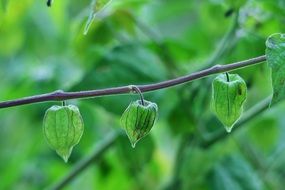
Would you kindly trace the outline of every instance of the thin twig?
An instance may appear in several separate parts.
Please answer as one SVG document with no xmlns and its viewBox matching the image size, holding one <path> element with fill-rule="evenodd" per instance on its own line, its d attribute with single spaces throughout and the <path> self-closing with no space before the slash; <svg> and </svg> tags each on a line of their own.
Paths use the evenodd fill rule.
<svg viewBox="0 0 285 190">
<path fill-rule="evenodd" d="M 130 92 L 129 86 L 121 86 L 123 87 L 108 88 L 104 89 L 84 91 L 74 92 L 64 92 L 60 90 L 50 93 L 38 95 L 7 101 L 0 102 L 0 108 L 4 108 L 36 103 L 42 102 L 53 101 L 61 101 L 71 99 L 76 99 L 103 96 L 121 94 L 126 94 Z M 238 62 L 226 65 L 216 65 L 207 69 L 203 70 L 187 75 L 170 80 L 165 81 L 157 83 L 145 85 L 136 85 L 142 92 L 146 92 L 153 91 L 174 86 L 188 82 L 206 77 L 210 75 L 242 68 L 257 64 L 262 62 L 266 60 L 266 56 L 264 55 L 258 57 Z"/>
<path fill-rule="evenodd" d="M 139 94 L 141 100 L 141 104 L 144 106 L 145 106 L 144 99 L 144 97 L 142 93 L 138 87 L 134 85 L 130 85 L 130 88 L 135 92 Z"/>
</svg>

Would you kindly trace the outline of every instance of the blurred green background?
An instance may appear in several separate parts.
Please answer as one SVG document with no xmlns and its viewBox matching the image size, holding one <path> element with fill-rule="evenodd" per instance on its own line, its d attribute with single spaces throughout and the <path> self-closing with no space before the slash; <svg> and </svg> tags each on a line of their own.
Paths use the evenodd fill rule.
<svg viewBox="0 0 285 190">
<path fill-rule="evenodd" d="M 146 84 L 161 81 L 190 73 L 217 64 L 224 64 L 264 55 L 266 38 L 271 34 L 285 31 L 285 0 L 279 0 L 114 0 L 110 6 L 98 15 L 85 37 L 83 32 L 90 10 L 90 0 L 55 0 L 52 8 L 47 8 L 45 0 L 0 0 L 0 101 L 49 92 L 59 89 L 70 91 L 89 90 L 133 84 Z M 144 189 L 223 190 L 277 190 L 284 189 L 285 168 L 285 122 L 284 118 L 285 104 L 281 103 L 270 109 L 266 109 L 255 117 L 251 117 L 230 134 L 226 134 L 222 125 L 210 111 L 209 105 L 211 81 L 215 75 L 205 79 L 171 88 L 144 94 L 146 99 L 157 103 L 159 107 L 159 118 L 150 134 L 139 142 L 133 150 L 126 136 L 122 135 L 101 157 L 67 185 L 66 189 L 140 190 Z M 97 145 L 113 132 L 120 129 L 120 116 L 130 101 L 138 99 L 137 95 L 122 95 L 80 100 L 71 100 L 66 103 L 78 105 L 85 123 L 85 131 L 80 143 L 74 149 L 70 159 L 67 164 L 50 148 L 43 138 L 42 121 L 46 109 L 61 102 L 52 102 L 2 109 L 0 111 L 0 189 L 24 190 L 44 189 L 56 183 L 69 173 L 76 163 L 90 154 Z M 260 102 L 271 94 L 270 70 L 265 63 L 237 71 L 247 82 L 249 91 L 244 116 L 248 116 L 247 110 L 254 109 Z"/>
</svg>

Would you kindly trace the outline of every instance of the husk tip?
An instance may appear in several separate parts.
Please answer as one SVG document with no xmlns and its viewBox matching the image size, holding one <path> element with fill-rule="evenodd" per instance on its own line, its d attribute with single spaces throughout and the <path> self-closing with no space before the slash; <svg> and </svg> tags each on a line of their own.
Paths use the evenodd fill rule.
<svg viewBox="0 0 285 190">
<path fill-rule="evenodd" d="M 63 159 L 66 164 L 68 162 L 69 156 L 62 156 Z"/>
<path fill-rule="evenodd" d="M 133 149 L 134 147 L 135 149 L 137 141 L 131 141 L 131 145 Z"/>
<path fill-rule="evenodd" d="M 67 163 L 72 151 L 72 148 L 65 150 L 58 150 L 56 151 L 59 156 L 63 159 L 65 163 Z"/>
<path fill-rule="evenodd" d="M 232 131 L 233 126 L 225 126 L 225 128 L 228 134 L 229 133 Z"/>
</svg>

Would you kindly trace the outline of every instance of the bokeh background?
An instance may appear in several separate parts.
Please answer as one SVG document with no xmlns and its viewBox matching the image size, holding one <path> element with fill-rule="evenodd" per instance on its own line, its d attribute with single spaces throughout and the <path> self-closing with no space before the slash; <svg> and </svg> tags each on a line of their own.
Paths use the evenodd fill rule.
<svg viewBox="0 0 285 190">
<path fill-rule="evenodd" d="M 271 34 L 285 31 L 285 2 L 280 0 L 113 0 L 109 7 L 100 13 L 92 24 L 87 35 L 82 35 L 90 10 L 90 0 L 55 0 L 52 8 L 47 8 L 45 0 L 0 0 L 0 101 L 50 92 L 59 89 L 70 91 L 89 90 L 133 84 L 147 84 L 177 77 L 217 64 L 224 64 L 264 55 L 266 38 Z M 212 76 L 204 79 L 175 87 L 144 94 L 146 99 L 157 103 L 159 107 L 159 118 L 150 134 L 139 142 L 134 150 L 123 133 L 100 157 L 66 186 L 65 189 L 140 190 L 146 189 L 221 190 L 277 190 L 284 189 L 285 168 L 285 122 L 284 118 L 285 104 L 281 103 L 267 110 L 267 97 L 271 95 L 270 72 L 266 62 L 258 65 L 233 72 L 239 74 L 246 80 L 248 87 L 248 97 L 244 110 L 242 121 L 231 134 L 226 134 L 222 125 L 211 112 L 209 102 Z M 137 95 L 121 95 L 79 100 L 69 100 L 67 104 L 75 104 L 80 108 L 85 124 L 85 131 L 80 143 L 75 147 L 67 165 L 45 142 L 42 131 L 42 120 L 46 109 L 61 102 L 51 102 L 0 109 L 0 189 L 29 190 L 47 188 L 58 182 L 71 171 L 80 160 L 85 158 L 114 131 L 123 132 L 119 122 L 121 114 L 131 101 L 138 99 Z"/>
</svg>

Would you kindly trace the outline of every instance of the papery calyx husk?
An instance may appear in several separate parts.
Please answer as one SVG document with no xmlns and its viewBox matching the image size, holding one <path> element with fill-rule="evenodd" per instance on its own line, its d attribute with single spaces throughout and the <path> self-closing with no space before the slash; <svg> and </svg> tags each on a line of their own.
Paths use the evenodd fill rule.
<svg viewBox="0 0 285 190">
<path fill-rule="evenodd" d="M 61 156 L 65 162 L 67 162 L 71 154 L 73 147 L 78 144 L 84 131 L 84 127 L 83 120 L 80 113 L 78 108 L 72 104 L 67 106 L 53 106 L 46 111 L 43 124 L 43 130 L 45 138 L 52 149 L 54 149 L 57 153 L 57 154 Z"/>
<path fill-rule="evenodd" d="M 156 104 L 152 102 L 144 100 L 144 104 L 143 105 L 141 100 L 138 100 L 134 102 L 131 102 L 123 114 L 121 118 L 121 124 L 122 126 L 125 130 L 131 143 L 133 148 L 134 148 L 137 142 L 148 134 L 152 128 L 155 122 L 157 116 L 158 110 L 158 108 Z"/>
<path fill-rule="evenodd" d="M 227 132 L 231 132 L 234 125 L 240 117 L 243 111 L 243 105 L 247 97 L 247 89 L 245 81 L 238 75 L 234 74 L 220 74 L 213 80 L 212 85 L 212 93 L 211 106 L 213 111 L 221 122 L 223 123 Z"/>
</svg>

